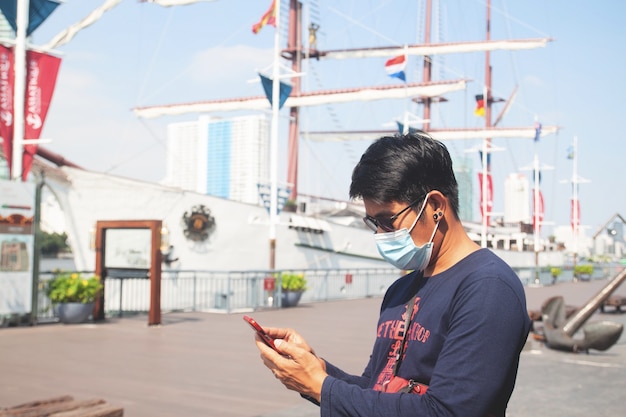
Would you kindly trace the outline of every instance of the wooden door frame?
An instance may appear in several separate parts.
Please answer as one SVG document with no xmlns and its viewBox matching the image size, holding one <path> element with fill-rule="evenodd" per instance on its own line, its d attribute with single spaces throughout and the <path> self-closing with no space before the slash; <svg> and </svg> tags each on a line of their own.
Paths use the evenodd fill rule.
<svg viewBox="0 0 626 417">
<path fill-rule="evenodd" d="M 161 244 L 161 232 L 163 223 L 162 220 L 109 220 L 107 221 L 97 221 L 95 243 L 96 259 L 95 274 L 101 278 L 103 285 L 106 278 L 103 273 L 106 271 L 105 263 L 106 235 L 106 231 L 112 229 L 149 229 L 151 232 L 151 242 L 149 275 L 150 283 L 150 305 L 148 319 L 148 325 L 157 325 L 161 324 L 161 311 L 160 298 L 161 290 L 162 256 L 160 248 Z M 105 320 L 104 305 L 104 290 L 96 301 L 94 309 L 94 321 Z"/>
</svg>

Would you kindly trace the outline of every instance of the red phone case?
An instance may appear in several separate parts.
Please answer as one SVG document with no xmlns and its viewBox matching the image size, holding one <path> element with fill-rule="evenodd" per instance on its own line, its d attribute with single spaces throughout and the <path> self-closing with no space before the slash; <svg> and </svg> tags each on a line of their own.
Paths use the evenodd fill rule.
<svg viewBox="0 0 626 417">
<path fill-rule="evenodd" d="M 267 345 L 273 349 L 278 352 L 278 351 L 274 344 L 274 339 L 271 338 L 254 319 L 244 314 L 243 319 L 250 324 L 250 325 L 259 335 Z"/>
</svg>

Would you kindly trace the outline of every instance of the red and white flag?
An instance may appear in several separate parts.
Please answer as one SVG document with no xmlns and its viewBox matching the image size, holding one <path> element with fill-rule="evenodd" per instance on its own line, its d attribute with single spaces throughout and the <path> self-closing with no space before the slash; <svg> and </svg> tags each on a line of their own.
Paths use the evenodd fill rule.
<svg viewBox="0 0 626 417">
<path fill-rule="evenodd" d="M 533 206 L 534 210 L 533 219 L 533 229 L 539 231 L 543 222 L 544 216 L 544 201 L 543 196 L 540 190 L 533 194 Z M 537 201 L 535 201 L 535 196 L 538 196 Z M 538 224 L 535 223 L 538 221 Z"/>
<path fill-rule="evenodd" d="M 24 139 L 39 139 L 52 97 L 61 60 L 57 57 L 34 51 L 27 51 L 26 62 L 27 70 L 25 92 L 24 115 Z M 9 169 L 11 169 L 13 151 L 14 129 L 14 58 L 13 49 L 0 45 L 0 135 L 3 139 L 3 148 Z M 32 165 L 32 161 L 37 149 L 37 144 L 24 145 L 21 177 L 25 181 Z"/>
<path fill-rule="evenodd" d="M 387 73 L 390 77 L 398 78 L 406 82 L 405 68 L 406 68 L 406 55 L 401 55 L 390 59 L 386 61 L 385 65 L 385 69 Z"/>
<path fill-rule="evenodd" d="M 25 96 L 24 127 L 24 139 L 39 139 L 47 114 L 54 90 L 61 59 L 47 54 L 33 51 L 27 51 L 27 75 Z M 24 150 L 22 168 L 22 179 L 25 181 L 32 165 L 33 158 L 37 150 L 37 144 L 24 145 Z"/>
<path fill-rule="evenodd" d="M 571 224 L 573 231 L 577 231 L 580 225 L 580 201 L 576 199 L 577 200 L 573 199 L 571 201 Z"/>
<path fill-rule="evenodd" d="M 490 224 L 490 217 L 492 212 L 493 206 L 493 186 L 491 174 L 486 174 L 486 191 L 486 195 L 483 195 L 483 189 L 485 189 L 483 186 L 483 173 L 479 171 L 478 175 L 480 188 L 480 209 L 481 215 L 485 222 L 488 227 Z M 486 205 L 486 214 L 484 211 L 484 205 Z"/>
<path fill-rule="evenodd" d="M 10 48 L 0 44 L 0 136 L 3 140 L 3 149 L 7 162 L 10 168 L 12 150 L 13 128 L 13 119 L 14 115 L 13 111 L 14 85 L 14 60 L 12 48 Z"/>
</svg>

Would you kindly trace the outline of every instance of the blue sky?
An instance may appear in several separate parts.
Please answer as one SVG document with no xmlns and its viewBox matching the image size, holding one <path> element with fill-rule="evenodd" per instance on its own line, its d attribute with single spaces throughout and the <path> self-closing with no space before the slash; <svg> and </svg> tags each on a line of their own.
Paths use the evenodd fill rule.
<svg viewBox="0 0 626 417">
<path fill-rule="evenodd" d="M 265 28 L 255 36 L 250 29 L 269 6 L 269 0 L 221 0 L 171 8 L 125 0 L 96 23 L 78 34 L 71 42 L 59 48 L 63 59 L 55 93 L 42 136 L 54 140 L 46 147 L 87 168 L 142 180 L 159 181 L 165 176 L 166 123 L 195 119 L 197 115 L 141 120 L 132 115 L 132 107 L 262 94 L 260 83 L 250 83 L 257 71 L 271 66 L 274 28 Z M 492 39 L 550 37 L 554 39 L 546 48 L 516 52 L 498 51 L 492 53 L 494 95 L 507 99 L 517 84 L 519 92 L 501 126 L 531 126 L 536 118 L 544 125 L 561 125 L 560 133 L 542 138 L 538 146 L 541 164 L 554 167 L 541 175 L 548 223 L 568 225 L 571 185 L 560 182 L 572 178 L 572 162 L 565 157 L 575 135 L 579 140 L 578 174 L 592 182 L 580 185 L 582 223 L 591 235 L 616 212 L 626 216 L 626 193 L 621 171 L 626 155 L 621 122 L 626 118 L 624 68 L 626 57 L 626 33 L 623 29 L 626 3 L 616 2 L 591 9 L 590 2 L 557 0 L 492 1 Z M 304 10 L 320 23 L 318 48 L 325 49 L 419 43 L 423 30 L 417 1 L 316 1 Z M 350 171 L 369 142 L 362 141 L 337 144 L 301 143 L 300 192 L 347 199 Z M 484 53 L 445 56 L 435 64 L 436 79 L 470 78 L 467 90 L 446 95 L 449 102 L 434 110 L 433 124 L 442 127 L 481 126 L 485 121 L 473 115 L 474 95 L 481 92 L 484 78 Z M 303 126 L 316 130 L 354 130 L 383 128 L 406 111 L 422 112 L 403 101 L 320 106 L 303 112 Z M 302 83 L 307 90 L 397 83 L 385 75 L 383 58 L 335 62 L 312 62 Z M 437 30 L 441 41 L 485 39 L 485 2 L 473 0 L 442 1 Z M 531 139 L 495 139 L 495 145 L 506 149 L 493 155 L 495 211 L 503 211 L 504 177 L 532 164 L 534 146 Z M 66 0 L 34 34 L 33 43 L 44 44 L 69 25 L 80 20 L 104 1 L 98 0 Z M 478 170 L 478 156 L 464 151 L 480 144 L 476 141 L 447 142 L 453 156 L 472 156 Z M 421 62 L 413 56 L 407 65 L 408 81 L 421 80 Z M 287 132 L 283 125 L 280 142 L 283 156 Z M 285 166 L 278 175 L 284 179 Z"/>
</svg>

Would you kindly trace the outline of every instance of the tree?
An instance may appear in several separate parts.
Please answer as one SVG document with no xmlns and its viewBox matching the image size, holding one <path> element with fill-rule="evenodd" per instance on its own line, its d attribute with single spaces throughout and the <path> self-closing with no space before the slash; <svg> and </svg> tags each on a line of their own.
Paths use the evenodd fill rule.
<svg viewBox="0 0 626 417">
<path fill-rule="evenodd" d="M 64 232 L 61 234 L 55 232 L 53 233 L 42 232 L 41 247 L 41 254 L 47 256 L 55 256 L 62 252 L 72 252 L 67 242 L 68 235 Z"/>
</svg>

